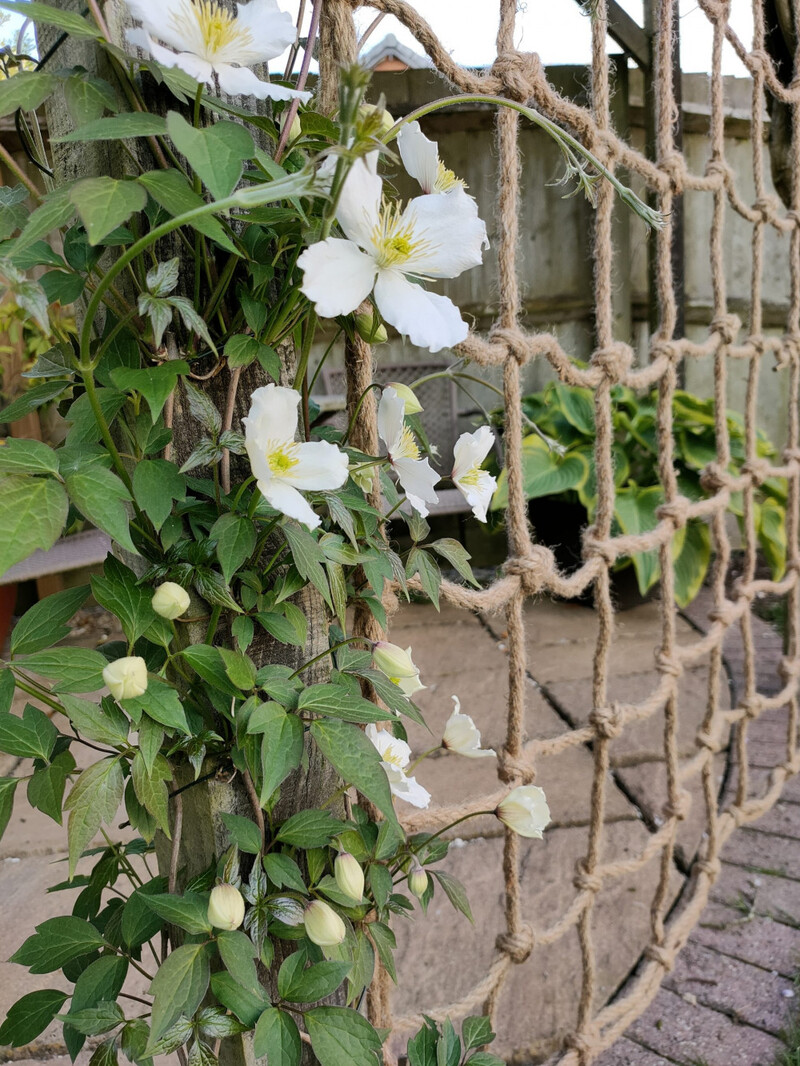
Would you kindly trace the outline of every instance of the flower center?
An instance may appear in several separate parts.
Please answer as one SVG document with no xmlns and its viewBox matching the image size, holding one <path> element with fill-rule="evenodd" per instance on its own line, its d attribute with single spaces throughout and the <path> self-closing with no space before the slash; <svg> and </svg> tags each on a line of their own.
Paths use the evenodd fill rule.
<svg viewBox="0 0 800 1066">
<path fill-rule="evenodd" d="M 378 221 L 373 230 L 372 237 L 376 262 L 380 268 L 389 268 L 398 266 L 420 252 L 426 247 L 426 243 L 415 236 L 412 220 L 404 219 L 399 205 L 385 203 L 380 213 Z"/>
<path fill-rule="evenodd" d="M 403 769 L 404 761 L 402 755 L 398 752 L 394 750 L 392 746 L 388 746 L 381 755 L 381 760 L 401 770 Z"/>
<path fill-rule="evenodd" d="M 420 451 L 416 440 L 412 431 L 409 426 L 404 424 L 399 443 L 392 453 L 392 458 L 400 458 L 416 460 L 420 460 Z"/>
<path fill-rule="evenodd" d="M 432 191 L 442 193 L 447 192 L 457 187 L 467 188 L 466 182 L 462 179 L 458 178 L 453 171 L 445 167 L 442 161 L 438 160 L 437 174 Z"/>
<path fill-rule="evenodd" d="M 280 444 L 273 447 L 269 447 L 266 453 L 267 462 L 271 472 L 277 476 L 284 476 L 294 467 L 299 463 L 299 459 L 295 454 L 298 445 L 289 443 L 291 444 Z"/>
<path fill-rule="evenodd" d="M 213 0 L 196 0 L 193 6 L 200 32 L 206 51 L 206 58 L 210 60 L 217 52 L 235 42 L 239 38 L 240 33 L 236 25 L 236 19 L 234 15 L 220 6 Z"/>
<path fill-rule="evenodd" d="M 481 480 L 481 475 L 485 473 L 478 465 L 475 465 L 459 478 L 459 482 L 468 486 L 475 487 L 479 487 Z"/>
</svg>

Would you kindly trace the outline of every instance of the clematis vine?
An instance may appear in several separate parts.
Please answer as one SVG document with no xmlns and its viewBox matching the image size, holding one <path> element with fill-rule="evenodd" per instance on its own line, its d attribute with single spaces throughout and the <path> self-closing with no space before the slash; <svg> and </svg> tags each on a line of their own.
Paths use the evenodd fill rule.
<svg viewBox="0 0 800 1066">
<path fill-rule="evenodd" d="M 452 481 L 461 492 L 472 509 L 474 515 L 480 522 L 486 522 L 488 508 L 496 488 L 496 478 L 480 467 L 495 442 L 495 436 L 488 426 L 484 425 L 474 432 L 461 434 L 454 447 L 454 464 L 451 476 Z"/>
<path fill-rule="evenodd" d="M 294 389 L 269 384 L 253 392 L 250 410 L 243 422 L 245 429 L 245 446 L 258 487 L 263 496 L 275 509 L 313 529 L 319 526 L 321 520 L 301 494 L 306 491 L 337 489 L 344 484 L 348 476 L 348 457 L 329 442 L 295 442 L 300 394 Z"/>
<path fill-rule="evenodd" d="M 428 505 L 438 501 L 434 488 L 440 478 L 427 459 L 421 459 L 419 447 L 412 431 L 404 422 L 406 402 L 392 387 L 386 387 L 382 393 L 378 409 L 378 432 L 387 449 L 388 459 L 412 507 L 424 517 L 428 514 Z"/>
<path fill-rule="evenodd" d="M 366 734 L 377 750 L 382 760 L 381 764 L 388 777 L 392 794 L 419 808 L 427 808 L 431 799 L 430 793 L 412 777 L 407 776 L 405 771 L 410 761 L 411 750 L 408 744 L 392 735 L 389 731 L 377 729 L 375 725 L 371 723 L 366 726 Z"/>
<path fill-rule="evenodd" d="M 285 100 L 295 98 L 307 101 L 312 95 L 259 79 L 249 67 L 265 63 L 278 56 L 296 40 L 296 29 L 290 15 L 280 10 L 276 0 L 253 0 L 249 3 L 239 3 L 236 16 L 212 0 L 127 0 L 131 14 L 143 24 L 127 32 L 127 39 L 165 67 L 178 67 L 200 83 L 213 83 L 215 79 L 221 91 L 228 94 Z"/>
<path fill-rule="evenodd" d="M 414 198 L 404 207 L 383 199 L 382 179 L 377 173 L 374 155 L 355 161 L 343 185 L 336 217 L 347 239 L 329 237 L 307 248 L 297 260 L 304 274 L 301 289 L 322 317 L 332 318 L 354 312 L 373 290 L 375 303 L 383 319 L 416 344 L 435 353 L 464 341 L 469 329 L 450 298 L 426 290 L 418 281 L 457 277 L 468 268 L 480 265 L 487 232 L 470 198 L 429 195 Z"/>
</svg>

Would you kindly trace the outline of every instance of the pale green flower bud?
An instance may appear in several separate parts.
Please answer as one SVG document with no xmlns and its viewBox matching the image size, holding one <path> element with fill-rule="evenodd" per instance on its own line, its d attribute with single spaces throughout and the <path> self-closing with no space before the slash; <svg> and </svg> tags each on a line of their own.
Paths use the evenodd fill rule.
<svg viewBox="0 0 800 1066">
<path fill-rule="evenodd" d="M 103 680 L 116 700 L 122 700 L 140 696 L 146 691 L 148 684 L 148 676 L 147 667 L 144 659 L 138 656 L 129 656 L 120 658 L 108 664 L 102 671 Z"/>
<path fill-rule="evenodd" d="M 363 870 L 354 856 L 347 852 L 341 852 L 335 860 L 334 865 L 335 880 L 339 889 L 356 903 L 360 903 L 363 897 L 365 880 Z"/>
<path fill-rule="evenodd" d="M 370 344 L 378 344 L 385 343 L 388 339 L 388 333 L 383 323 L 379 321 L 374 311 L 356 314 L 355 319 L 356 329 L 360 337 L 366 342 Z"/>
<path fill-rule="evenodd" d="M 351 467 L 349 473 L 356 485 L 367 495 L 372 492 L 373 488 L 374 474 L 374 468 L 363 468 L 359 469 Z"/>
<path fill-rule="evenodd" d="M 328 904 L 320 900 L 314 900 L 305 908 L 304 923 L 307 936 L 314 943 L 322 947 L 330 947 L 338 945 L 345 939 L 346 929 L 343 920 Z"/>
<path fill-rule="evenodd" d="M 405 696 L 410 697 L 426 687 L 420 682 L 418 669 L 412 661 L 410 648 L 405 650 L 389 642 L 379 641 L 373 647 L 373 662 L 376 668 L 382 672 L 402 690 Z"/>
<path fill-rule="evenodd" d="M 210 923 L 216 928 L 228 931 L 232 931 L 238 928 L 243 922 L 245 913 L 245 900 L 234 885 L 223 883 L 215 886 L 211 891 L 207 913 Z"/>
<path fill-rule="evenodd" d="M 410 415 L 424 411 L 416 395 L 410 387 L 400 382 L 389 382 L 387 386 L 393 388 L 399 397 L 405 401 L 404 415 Z"/>
<path fill-rule="evenodd" d="M 380 108 L 374 104 L 362 104 L 359 108 L 359 115 L 362 119 L 374 116 L 379 115 L 380 119 L 380 124 L 378 128 L 378 136 L 384 137 L 394 125 L 394 120 L 389 111 L 382 107 Z"/>
<path fill-rule="evenodd" d="M 544 792 L 539 786 L 527 785 L 514 788 L 498 806 L 495 812 L 497 816 L 503 823 L 521 836 L 532 838 L 541 838 L 544 830 L 550 820 L 550 813 Z"/>
<path fill-rule="evenodd" d="M 427 890 L 429 879 L 427 873 L 417 861 L 408 876 L 408 882 L 409 888 L 413 895 L 421 899 Z"/>
<path fill-rule="evenodd" d="M 177 619 L 187 611 L 190 605 L 190 596 L 178 583 L 167 581 L 158 586 L 152 598 L 152 608 L 159 616 L 171 620 Z"/>
</svg>

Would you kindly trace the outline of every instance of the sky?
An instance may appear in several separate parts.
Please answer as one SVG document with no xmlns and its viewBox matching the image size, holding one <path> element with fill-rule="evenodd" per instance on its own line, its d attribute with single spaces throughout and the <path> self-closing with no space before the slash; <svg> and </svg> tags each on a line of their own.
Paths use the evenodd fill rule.
<svg viewBox="0 0 800 1066">
<path fill-rule="evenodd" d="M 590 54 L 590 24 L 576 0 L 519 0 L 517 47 L 539 53 L 545 64 L 578 64 L 588 62 Z M 412 0 L 413 6 L 430 24 L 455 60 L 464 65 L 479 66 L 491 63 L 495 53 L 494 41 L 498 22 L 498 0 Z M 695 0 L 679 0 L 682 66 L 685 72 L 707 72 L 711 51 L 712 28 Z M 732 0 L 730 24 L 749 47 L 752 33 L 751 0 Z M 390 33 L 417 51 L 422 50 L 410 34 L 392 17 L 385 17 L 365 46 L 366 52 Z M 727 41 L 723 57 L 723 73 L 744 76 L 746 72 Z M 641 24 L 642 20 L 642 0 L 620 0 L 622 6 Z M 363 32 L 375 16 L 371 9 L 365 8 L 357 12 L 358 29 Z M 296 17 L 299 0 L 278 0 L 279 6 Z M 21 20 L 15 18 L 4 27 L 5 35 Z M 283 65 L 279 59 L 272 65 L 273 73 L 282 70 Z M 619 52 L 618 46 L 609 39 L 609 52 Z"/>
</svg>

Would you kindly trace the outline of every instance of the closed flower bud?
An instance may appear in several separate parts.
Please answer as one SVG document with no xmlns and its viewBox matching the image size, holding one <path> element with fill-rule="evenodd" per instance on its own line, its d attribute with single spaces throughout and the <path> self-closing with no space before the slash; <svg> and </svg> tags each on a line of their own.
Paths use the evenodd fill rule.
<svg viewBox="0 0 800 1066">
<path fill-rule="evenodd" d="M 216 928 L 228 931 L 232 931 L 238 928 L 244 920 L 245 908 L 245 900 L 234 885 L 223 883 L 215 886 L 212 890 L 210 896 L 207 915 L 210 922 Z"/>
<path fill-rule="evenodd" d="M 172 582 L 165 582 L 157 587 L 152 599 L 153 610 L 161 617 L 172 620 L 177 619 L 187 611 L 190 605 L 190 596 L 179 584 Z"/>
<path fill-rule="evenodd" d="M 138 656 L 129 656 L 120 658 L 108 664 L 102 671 L 103 680 L 116 700 L 122 700 L 140 696 L 146 691 L 148 684 L 148 678 L 147 667 L 144 659 Z"/>
<path fill-rule="evenodd" d="M 366 468 L 362 466 L 361 469 L 354 467 L 350 467 L 350 475 L 357 486 L 367 495 L 373 491 L 374 483 L 374 467 Z"/>
<path fill-rule="evenodd" d="M 356 314 L 355 319 L 356 329 L 360 337 L 366 342 L 370 344 L 376 344 L 385 343 L 388 339 L 388 334 L 385 327 L 376 316 L 374 311 Z"/>
<path fill-rule="evenodd" d="M 362 104 L 359 108 L 359 116 L 362 120 L 372 118 L 379 119 L 378 136 L 385 136 L 394 125 L 394 120 L 390 112 L 384 108 L 373 104 Z"/>
<path fill-rule="evenodd" d="M 353 855 L 346 852 L 341 852 L 334 861 L 334 869 L 335 879 L 338 887 L 342 892 L 356 903 L 360 903 L 363 897 L 365 880 L 363 870 Z"/>
<path fill-rule="evenodd" d="M 404 400 L 405 404 L 404 413 L 406 416 L 421 412 L 423 408 L 417 396 L 409 386 L 399 382 L 389 382 L 387 386 L 393 388 L 399 397 Z"/>
<path fill-rule="evenodd" d="M 320 900 L 315 900 L 308 905 L 305 910 L 304 921 L 306 934 L 311 941 L 321 947 L 330 947 L 338 945 L 345 939 L 346 929 L 343 920 L 328 904 Z"/>
<path fill-rule="evenodd" d="M 497 816 L 503 823 L 521 836 L 532 838 L 541 838 L 544 830 L 550 820 L 550 813 L 544 792 L 540 787 L 532 785 L 515 787 L 498 806 L 495 812 Z"/>
<path fill-rule="evenodd" d="M 408 882 L 409 888 L 413 895 L 421 900 L 427 889 L 429 880 L 428 875 L 421 865 L 417 862 L 412 869 L 408 877 Z"/>
<path fill-rule="evenodd" d="M 411 648 L 404 650 L 398 646 L 384 641 L 378 641 L 373 647 L 373 662 L 376 668 L 382 672 L 401 689 L 406 697 L 410 697 L 426 687 L 420 682 L 418 669 L 411 659 Z"/>
</svg>

